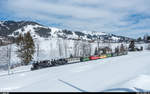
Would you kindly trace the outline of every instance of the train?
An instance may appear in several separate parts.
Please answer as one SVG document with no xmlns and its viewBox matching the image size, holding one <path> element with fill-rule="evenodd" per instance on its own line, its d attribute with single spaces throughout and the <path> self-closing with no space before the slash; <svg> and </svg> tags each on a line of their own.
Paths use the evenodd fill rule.
<svg viewBox="0 0 150 94">
<path fill-rule="evenodd" d="M 34 63 L 32 65 L 31 70 L 36 70 L 44 68 L 58 66 L 62 65 L 71 64 L 77 63 L 90 61 L 95 60 L 108 58 L 113 57 L 125 55 L 129 54 L 128 53 L 128 51 L 122 51 L 124 52 L 114 53 L 110 53 L 99 55 L 95 55 L 87 57 L 76 57 L 72 58 L 74 57 L 70 58 L 64 58 L 55 60 L 51 60 L 50 62 L 50 60 L 38 61 L 34 61 Z"/>
</svg>

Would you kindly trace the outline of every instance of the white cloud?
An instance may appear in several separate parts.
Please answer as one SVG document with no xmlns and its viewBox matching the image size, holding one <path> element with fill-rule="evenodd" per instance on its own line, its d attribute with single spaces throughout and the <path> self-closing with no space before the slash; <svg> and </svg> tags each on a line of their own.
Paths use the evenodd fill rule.
<svg viewBox="0 0 150 94">
<path fill-rule="evenodd" d="M 144 25 L 149 26 L 150 26 L 150 24 L 146 24 L 150 21 L 148 20 L 141 19 L 140 23 L 134 24 L 130 24 L 132 23 L 129 19 L 129 21 L 124 20 L 130 15 L 135 14 L 141 14 L 150 15 L 149 8 L 150 10 L 150 5 L 149 7 L 150 1 L 148 0 L 8 0 L 5 4 L 5 8 L 9 13 L 9 11 L 14 12 L 15 17 L 28 17 L 34 19 L 39 19 L 43 21 L 47 21 L 51 23 L 59 23 L 63 24 L 64 28 L 66 28 L 74 30 L 88 30 L 104 32 L 108 32 L 121 34 L 123 32 L 124 34 L 128 33 L 127 35 L 135 36 L 134 35 L 134 33 L 136 33 L 136 29 L 133 29 Z M 137 33 L 142 33 L 142 29 L 141 32 L 137 29 Z M 150 29 L 146 28 L 146 33 Z M 144 27 L 143 31 L 145 31 Z"/>
</svg>

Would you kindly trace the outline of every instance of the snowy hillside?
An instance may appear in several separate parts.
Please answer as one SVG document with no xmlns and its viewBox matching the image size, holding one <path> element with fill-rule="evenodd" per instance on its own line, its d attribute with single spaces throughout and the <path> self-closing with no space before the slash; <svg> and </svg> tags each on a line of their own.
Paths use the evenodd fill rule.
<svg viewBox="0 0 150 94">
<path fill-rule="evenodd" d="M 150 85 L 149 87 L 150 81 L 150 75 L 149 68 L 150 64 L 148 60 L 149 60 L 150 52 L 148 51 L 145 51 L 141 52 L 130 52 L 129 55 L 116 57 L 109 58 L 105 59 L 86 62 L 81 63 L 62 66 L 49 68 L 30 72 L 28 71 L 15 74 L 8 76 L 0 76 L 0 91 L 23 92 L 100 92 L 104 91 L 107 92 L 111 91 L 111 92 L 115 91 L 124 92 L 143 92 L 150 91 Z"/>
<path fill-rule="evenodd" d="M 70 39 L 75 40 L 73 39 L 88 40 L 93 40 L 97 41 L 99 39 L 102 41 L 109 42 L 107 41 L 116 42 L 120 42 L 125 41 L 123 42 L 131 40 L 131 38 L 124 37 L 111 34 L 108 34 L 103 32 L 99 32 L 99 30 L 95 31 L 74 31 L 58 29 L 58 28 L 44 26 L 35 22 L 27 21 L 22 21 L 18 22 L 12 21 L 1 21 L 0 24 L 0 36 L 11 36 L 15 37 L 18 36 L 19 33 L 24 33 L 28 32 L 28 31 L 32 33 L 32 34 L 35 38 L 39 38 L 39 36 L 45 38 L 52 37 L 57 38 Z"/>
</svg>

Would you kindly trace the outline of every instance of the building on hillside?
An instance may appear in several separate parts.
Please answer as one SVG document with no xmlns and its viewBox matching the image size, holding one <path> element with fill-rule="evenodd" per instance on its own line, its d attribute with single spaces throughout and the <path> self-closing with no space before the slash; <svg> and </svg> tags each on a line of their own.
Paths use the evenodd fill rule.
<svg viewBox="0 0 150 94">
<path fill-rule="evenodd" d="M 146 34 L 143 39 L 144 39 L 145 44 L 146 43 L 150 43 L 150 35 Z"/>
<path fill-rule="evenodd" d="M 150 43 L 150 36 L 148 36 L 147 39 L 147 43 Z"/>
</svg>

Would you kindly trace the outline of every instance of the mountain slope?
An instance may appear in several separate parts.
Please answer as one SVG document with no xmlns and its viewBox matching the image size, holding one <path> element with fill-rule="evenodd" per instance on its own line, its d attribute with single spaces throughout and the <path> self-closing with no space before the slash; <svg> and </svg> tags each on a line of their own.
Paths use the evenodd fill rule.
<svg viewBox="0 0 150 94">
<path fill-rule="evenodd" d="M 19 35 L 19 33 L 23 33 L 23 34 L 29 31 L 30 32 L 31 32 L 33 37 L 36 38 L 44 37 L 45 38 L 51 37 L 60 38 L 76 40 L 78 39 L 85 40 L 99 40 L 108 42 L 109 41 L 114 42 L 118 42 L 127 41 L 131 40 L 131 38 L 123 37 L 124 36 L 119 36 L 111 34 L 108 34 L 103 32 L 87 31 L 73 31 L 75 32 L 68 30 L 63 30 L 56 28 L 51 27 L 47 27 L 35 22 L 27 21 L 21 21 L 17 22 L 13 21 L 0 21 L 0 36 L 4 36 L 6 37 L 10 36 L 15 37 Z"/>
</svg>

